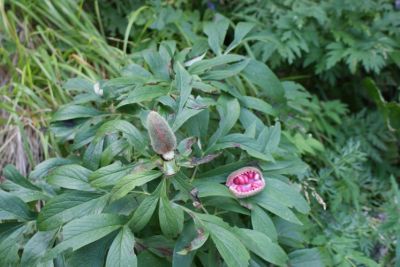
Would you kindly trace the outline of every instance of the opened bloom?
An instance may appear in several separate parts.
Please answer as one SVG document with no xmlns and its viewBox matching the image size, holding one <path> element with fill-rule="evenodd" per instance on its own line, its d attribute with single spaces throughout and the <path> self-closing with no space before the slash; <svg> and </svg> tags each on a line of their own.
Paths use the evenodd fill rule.
<svg viewBox="0 0 400 267">
<path fill-rule="evenodd" d="M 254 167 L 244 167 L 230 174 L 227 179 L 226 184 L 231 192 L 238 198 L 243 198 L 255 195 L 263 190 L 265 186 L 265 181 L 260 170 Z"/>
</svg>

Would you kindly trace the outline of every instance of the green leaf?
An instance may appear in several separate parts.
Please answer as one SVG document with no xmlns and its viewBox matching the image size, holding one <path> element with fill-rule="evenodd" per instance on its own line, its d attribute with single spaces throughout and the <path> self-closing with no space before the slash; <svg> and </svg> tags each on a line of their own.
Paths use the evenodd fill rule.
<svg viewBox="0 0 400 267">
<path fill-rule="evenodd" d="M 219 126 L 216 132 L 210 137 L 209 146 L 209 150 L 219 139 L 227 134 L 232 128 L 235 124 L 239 117 L 240 113 L 240 106 L 238 100 L 233 98 L 232 99 L 220 98 L 218 102 L 218 106 L 217 106 L 220 118 Z"/>
<path fill-rule="evenodd" d="M 363 81 L 363 83 L 365 87 L 370 98 L 377 104 L 378 108 L 382 109 L 384 106 L 384 105 L 386 102 L 381 93 L 379 89 L 375 83 L 371 78 L 365 78 Z"/>
<path fill-rule="evenodd" d="M 273 221 L 278 233 L 279 239 L 280 244 L 290 247 L 295 248 L 303 248 L 306 241 L 306 237 L 304 233 L 304 227 L 301 225 L 292 223 L 279 217 L 275 217 Z"/>
<path fill-rule="evenodd" d="M 29 177 L 32 179 L 40 179 L 46 176 L 50 171 L 59 166 L 77 163 L 77 160 L 65 158 L 51 158 L 49 159 L 44 161 L 37 165 L 34 170 L 30 173 Z"/>
<path fill-rule="evenodd" d="M 183 225 L 184 216 L 183 212 L 181 208 L 177 206 L 174 207 L 172 202 L 168 199 L 166 191 L 165 184 L 162 189 L 159 201 L 159 221 L 161 229 L 164 235 L 168 237 L 174 237 L 178 235 L 182 231 Z M 163 181 L 163 185 L 167 182 Z"/>
<path fill-rule="evenodd" d="M 112 120 L 105 123 L 98 129 L 96 134 L 96 138 L 100 138 L 105 136 L 105 135 L 117 132 L 122 132 L 127 139 L 127 140 L 133 147 L 139 151 L 140 151 L 144 150 L 145 146 L 145 142 L 143 137 L 139 130 L 133 125 L 129 122 L 124 120 Z"/>
<path fill-rule="evenodd" d="M 271 70 L 263 63 L 255 60 L 251 60 L 242 73 L 249 81 L 259 86 L 262 90 L 263 94 L 276 103 L 280 103 L 285 102 L 285 93 L 284 88 L 279 80 Z"/>
<path fill-rule="evenodd" d="M 400 130 L 400 104 L 395 102 L 390 102 L 385 105 L 386 113 L 387 111 L 387 117 L 388 125 L 391 129 L 396 130 Z"/>
<path fill-rule="evenodd" d="M 176 71 L 176 75 L 175 80 L 176 78 L 176 84 L 177 88 L 180 93 L 179 102 L 179 111 L 180 113 L 183 109 L 191 93 L 192 89 L 191 80 L 192 80 L 191 76 L 182 65 L 178 62 L 177 64 Z"/>
<path fill-rule="evenodd" d="M 40 260 L 48 249 L 51 248 L 54 242 L 57 230 L 53 230 L 49 231 L 41 232 L 36 232 L 34 236 L 27 242 L 24 248 L 21 260 L 21 266 L 37 266 Z"/>
<path fill-rule="evenodd" d="M 160 196 L 156 195 L 152 195 L 150 196 L 146 196 L 139 206 L 135 211 L 129 223 L 130 227 L 136 232 L 140 231 L 142 229 L 146 226 L 154 212 L 157 206 L 158 201 Z"/>
<path fill-rule="evenodd" d="M 280 142 L 281 132 L 281 127 L 279 122 L 276 122 L 274 126 L 272 127 L 270 127 L 267 144 L 266 143 L 265 151 L 271 153 L 275 152 Z"/>
<path fill-rule="evenodd" d="M 217 248 L 220 254 L 224 260 L 228 267 L 247 267 L 249 263 L 250 257 L 249 253 L 245 247 L 242 243 L 233 233 L 222 227 L 218 225 L 212 223 L 208 223 L 204 222 L 205 226 L 210 233 L 211 237 Z"/>
<path fill-rule="evenodd" d="M 273 198 L 265 191 L 267 190 L 263 190 L 263 191 L 256 195 L 250 198 L 249 199 L 250 202 L 256 205 L 258 204 L 259 205 L 265 209 L 278 216 L 290 222 L 292 222 L 296 224 L 302 225 L 302 224 L 293 212 L 286 206 L 280 202 L 280 201 Z M 267 189 L 268 185 L 266 185 Z"/>
<path fill-rule="evenodd" d="M 259 98 L 247 96 L 245 96 L 240 99 L 240 101 L 244 107 L 262 112 L 267 115 L 276 116 L 278 115 L 277 110 L 272 107 L 271 105 Z"/>
<path fill-rule="evenodd" d="M 63 85 L 64 89 L 68 90 L 69 91 L 88 92 L 92 92 L 93 90 L 93 83 L 85 79 L 79 78 L 70 78 L 72 79 L 68 79 Z"/>
<path fill-rule="evenodd" d="M 88 147 L 87 147 L 83 156 L 83 165 L 89 169 L 92 170 L 97 170 L 100 164 L 100 158 L 103 151 L 104 142 L 104 138 L 101 138 L 101 139 L 94 142 L 91 142 Z"/>
<path fill-rule="evenodd" d="M 202 238 L 200 236 L 197 232 L 192 221 L 190 221 L 185 224 L 182 232 L 179 236 L 176 242 L 174 249 L 172 261 L 172 267 L 191 267 L 193 260 L 195 256 L 195 251 L 198 247 L 199 242 L 196 242 Z M 191 242 L 195 241 L 195 243 Z"/>
<path fill-rule="evenodd" d="M 91 214 L 98 214 L 102 212 L 107 203 L 109 195 L 101 195 L 97 193 L 84 192 L 80 191 L 72 191 L 64 193 L 53 198 L 45 205 L 39 214 L 37 221 L 38 227 L 40 231 L 45 231 L 55 229 L 76 218 Z"/>
<path fill-rule="evenodd" d="M 289 263 L 291 266 L 302 267 L 321 267 L 325 266 L 325 265 L 322 260 L 319 252 L 317 248 L 313 248 L 309 249 L 304 249 L 296 250 L 294 251 L 289 254 L 289 259 L 290 257 Z"/>
<path fill-rule="evenodd" d="M 58 167 L 51 172 L 50 175 L 45 178 L 51 184 L 56 185 L 60 187 L 85 191 L 93 191 L 93 189 L 88 182 L 88 178 L 92 171 L 81 166 L 76 164 L 69 164 L 71 165 L 66 165 Z"/>
<path fill-rule="evenodd" d="M 33 184 L 25 177 L 20 174 L 15 167 L 11 165 L 6 165 L 3 170 L 3 174 L 7 180 L 11 181 L 16 184 L 22 187 L 30 190 L 41 191 L 41 188 Z"/>
<path fill-rule="evenodd" d="M 254 23 L 246 22 L 240 22 L 236 25 L 234 35 L 234 39 L 224 53 L 226 54 L 238 46 L 247 35 L 255 26 L 255 24 Z"/>
<path fill-rule="evenodd" d="M 89 177 L 90 184 L 94 187 L 102 188 L 105 187 L 112 186 L 116 185 L 119 180 L 123 177 L 127 175 L 133 168 L 134 166 L 131 165 L 127 166 L 123 166 L 121 162 L 117 161 L 110 165 L 101 168 L 93 172 Z"/>
<path fill-rule="evenodd" d="M 252 225 L 254 230 L 261 232 L 268 236 L 272 241 L 276 241 L 277 239 L 277 232 L 274 224 L 269 215 L 261 208 L 259 206 L 255 205 L 251 211 L 251 219 Z"/>
<path fill-rule="evenodd" d="M 0 189 L 0 212 L 5 212 L 7 217 L 3 217 L 2 220 L 11 219 L 15 219 L 23 221 L 27 221 L 31 220 L 35 217 L 34 216 L 33 212 L 30 211 L 28 206 L 18 197 L 10 193 L 4 191 Z"/>
<path fill-rule="evenodd" d="M 52 120 L 52 122 L 69 120 L 81 118 L 89 118 L 97 116 L 102 114 L 104 114 L 96 109 L 90 107 L 75 105 L 68 105 L 62 107 L 53 115 Z"/>
<path fill-rule="evenodd" d="M 168 88 L 157 85 L 147 85 L 149 86 L 144 86 L 135 88 L 134 90 L 130 92 L 126 98 L 121 102 L 118 104 L 117 108 L 130 104 L 140 103 L 146 101 L 150 101 L 156 98 L 167 94 L 169 90 Z"/>
<path fill-rule="evenodd" d="M 218 81 L 219 80 L 223 80 L 229 77 L 234 76 L 241 72 L 247 65 L 249 63 L 250 59 L 245 59 L 235 64 L 234 64 L 226 66 L 220 69 L 213 69 L 200 77 L 204 80 L 214 80 Z"/>
<path fill-rule="evenodd" d="M 16 230 L 15 228 L 10 231 L 12 231 L 8 236 L 1 240 L 0 245 L 0 255 L 1 263 L 0 261 L 1 266 L 6 266 L 4 267 L 13 266 L 19 266 L 18 261 L 19 263 L 19 257 L 18 253 L 20 248 L 19 244 L 21 241 L 22 236 L 23 238 L 24 231 L 26 231 L 26 225 L 19 227 Z"/>
<path fill-rule="evenodd" d="M 254 230 L 247 229 L 237 228 L 235 232 L 246 247 L 251 251 L 266 261 L 277 265 L 282 266 L 287 262 L 288 258 L 286 254 L 282 248 L 271 240 L 271 239 L 261 232 Z"/>
<path fill-rule="evenodd" d="M 110 164 L 114 159 L 117 155 L 118 155 L 123 151 L 129 147 L 129 143 L 125 140 L 124 139 L 120 139 L 111 143 L 102 153 L 101 155 L 100 164 L 103 166 Z"/>
<path fill-rule="evenodd" d="M 192 234 L 190 239 L 187 239 L 188 237 L 186 237 L 186 241 L 187 240 L 185 246 L 181 246 L 181 248 L 176 252 L 177 254 L 185 256 L 194 251 L 198 249 L 203 246 L 208 239 L 210 233 L 201 228 L 197 228 L 199 229 L 193 229 L 193 233 L 195 233 L 195 235 Z M 183 232 L 181 236 L 187 233 Z"/>
<path fill-rule="evenodd" d="M 294 207 L 300 212 L 305 214 L 309 212 L 310 208 L 306 200 L 302 196 L 299 191 L 295 190 L 294 187 L 287 184 L 279 180 L 275 179 L 266 179 L 266 183 L 267 185 L 265 189 L 265 194 L 267 194 L 276 200 L 289 207 Z"/>
<path fill-rule="evenodd" d="M 229 20 L 219 14 L 216 14 L 213 22 L 207 22 L 204 27 L 204 32 L 208 37 L 208 41 L 209 45 L 212 50 L 216 55 L 220 55 L 221 53 L 221 47 L 223 44 L 229 25 Z"/>
<path fill-rule="evenodd" d="M 215 182 L 211 182 L 198 180 L 199 181 L 195 181 L 194 186 L 198 189 L 199 193 L 199 197 L 204 197 L 215 196 L 222 197 L 235 198 L 229 191 L 229 189 L 224 185 Z"/>
<path fill-rule="evenodd" d="M 303 174 L 305 173 L 308 167 L 302 160 L 296 157 L 297 158 L 292 158 L 285 160 L 281 160 L 273 162 L 262 162 L 261 161 L 260 166 L 265 173 L 270 174 L 284 174 L 288 175 Z"/>
<path fill-rule="evenodd" d="M 137 267 L 137 261 L 136 256 L 134 252 L 134 245 L 135 241 L 134 236 L 128 227 L 124 226 L 120 231 L 116 237 L 111 245 L 107 256 L 106 267 Z"/>
<path fill-rule="evenodd" d="M 65 260 L 65 265 L 63 265 L 67 267 L 80 266 L 97 266 L 104 266 L 105 264 L 107 250 L 108 250 L 113 237 L 113 235 L 108 235 L 75 251 L 72 253 L 66 253 Z M 46 267 L 53 267 L 52 265 Z M 44 267 L 46 266 L 37 266 L 40 267 Z M 62 257 L 60 256 L 58 259 Z M 57 258 L 55 261 L 57 262 Z"/>
<path fill-rule="evenodd" d="M 186 108 L 186 107 L 181 111 L 180 111 L 176 117 L 174 122 L 172 126 L 172 130 L 175 132 L 188 120 L 199 113 L 205 109 L 194 109 Z"/>
<path fill-rule="evenodd" d="M 156 77 L 165 80 L 169 80 L 169 64 L 170 62 L 165 60 L 158 52 L 148 50 L 144 52 L 143 51 L 143 56 L 150 69 L 154 75 Z"/>
<path fill-rule="evenodd" d="M 225 55 L 217 56 L 213 58 L 199 61 L 190 66 L 189 71 L 192 74 L 197 74 L 199 75 L 210 69 L 220 66 L 223 66 L 230 63 L 241 61 L 245 59 L 246 58 L 240 55 L 228 54 L 229 55 Z"/>
<path fill-rule="evenodd" d="M 136 187 L 141 186 L 161 176 L 162 174 L 161 172 L 153 170 L 149 170 L 151 171 L 138 172 L 130 174 L 129 174 L 121 179 L 114 187 L 111 192 L 112 196 L 111 197 L 111 201 L 114 201 L 123 197 Z"/>
<path fill-rule="evenodd" d="M 124 222 L 118 215 L 110 214 L 97 214 L 95 215 L 89 215 L 72 221 L 66 224 L 63 228 L 63 241 L 56 246 L 47 253 L 46 254 L 45 259 L 51 259 L 57 256 L 57 255 L 70 248 L 74 251 L 99 239 L 109 234 L 122 227 Z"/>
</svg>

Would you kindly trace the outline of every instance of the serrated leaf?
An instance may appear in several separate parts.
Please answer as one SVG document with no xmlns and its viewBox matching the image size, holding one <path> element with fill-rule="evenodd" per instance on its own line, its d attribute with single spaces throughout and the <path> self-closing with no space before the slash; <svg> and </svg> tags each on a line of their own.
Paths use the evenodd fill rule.
<svg viewBox="0 0 400 267">
<path fill-rule="evenodd" d="M 80 191 L 71 191 L 57 196 L 51 199 L 43 208 L 39 214 L 37 221 L 38 227 L 40 231 L 45 231 L 55 229 L 68 222 L 76 218 L 91 214 L 100 214 L 108 202 L 108 195 L 101 195 L 97 193 L 84 192 Z"/>
<path fill-rule="evenodd" d="M 136 256 L 134 252 L 134 245 L 135 241 L 134 236 L 128 227 L 124 226 L 115 238 L 108 251 L 106 263 L 106 267 L 137 267 L 137 261 Z"/>
</svg>

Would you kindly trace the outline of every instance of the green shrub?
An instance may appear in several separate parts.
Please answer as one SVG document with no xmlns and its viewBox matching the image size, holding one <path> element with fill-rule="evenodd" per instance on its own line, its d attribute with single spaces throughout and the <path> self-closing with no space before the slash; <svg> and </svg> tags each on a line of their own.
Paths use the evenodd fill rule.
<svg viewBox="0 0 400 267">
<path fill-rule="evenodd" d="M 299 191 L 298 181 L 308 168 L 299 158 L 300 152 L 289 138 L 294 133 L 285 129 L 284 124 L 292 108 L 287 104 L 288 98 L 285 88 L 267 66 L 255 60 L 228 52 L 222 45 L 229 25 L 225 18 L 219 16 L 216 22 L 205 27 L 210 48 L 216 55 L 203 57 L 204 49 L 177 49 L 175 42 L 162 42 L 158 50 L 144 50 L 136 64 L 128 65 L 119 77 L 94 83 L 80 78 L 69 79 L 63 87 L 75 96 L 71 103 L 63 106 L 54 114 L 51 124 L 52 131 L 66 153 L 66 157 L 49 159 L 38 165 L 27 179 L 10 166 L 5 169 L 6 182 L 2 184 L 1 198 L 2 230 L 0 251 L 6 264 L 14 264 L 20 261 L 23 266 L 50 262 L 54 259 L 68 266 L 148 266 L 152 262 L 171 262 L 175 266 L 190 266 L 191 262 L 207 266 L 223 260 L 228 266 L 247 266 L 250 262 L 262 264 L 266 261 L 280 266 L 310 253 L 319 256 L 316 250 L 297 250 L 299 246 L 281 240 L 280 228 L 306 224 L 309 206 Z M 146 120 L 150 110 L 157 110 L 170 125 L 178 140 L 175 159 L 166 162 L 152 150 L 146 130 Z M 265 189 L 255 196 L 238 200 L 223 184 L 230 173 L 244 166 L 257 166 L 262 170 L 266 183 Z M 235 46 L 247 34 L 236 28 Z M 23 248 L 21 260 L 17 252 L 20 244 Z M 297 242 L 307 244 L 306 238 Z"/>
</svg>

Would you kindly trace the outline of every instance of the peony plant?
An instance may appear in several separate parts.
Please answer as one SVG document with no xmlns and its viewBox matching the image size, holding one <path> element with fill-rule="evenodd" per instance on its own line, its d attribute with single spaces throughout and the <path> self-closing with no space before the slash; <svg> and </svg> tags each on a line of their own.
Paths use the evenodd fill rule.
<svg viewBox="0 0 400 267">
<path fill-rule="evenodd" d="M 91 81 L 80 78 L 71 78 L 63 86 L 73 97 L 72 101 L 55 112 L 51 124 L 52 135 L 59 141 L 59 157 L 49 159 L 38 165 L 28 177 L 22 177 L 12 165 L 4 169 L 5 180 L 0 186 L 0 258 L 4 266 L 149 266 L 265 266 L 269 264 L 285 266 L 308 254 L 307 241 L 301 237 L 308 220 L 309 205 L 303 196 L 301 180 L 307 173 L 307 165 L 301 161 L 299 148 L 292 142 L 295 132 L 286 126 L 295 116 L 288 84 L 281 83 L 266 65 L 251 58 L 231 53 L 252 31 L 251 25 L 240 24 L 234 27 L 234 40 L 226 47 L 225 37 L 230 22 L 218 15 L 214 22 L 204 25 L 205 36 L 199 39 L 195 46 L 179 50 L 174 41 L 163 41 L 157 49 L 142 50 L 139 58 L 122 69 L 121 76 L 107 80 Z"/>
</svg>

